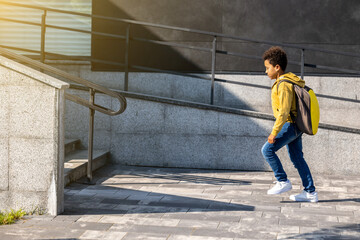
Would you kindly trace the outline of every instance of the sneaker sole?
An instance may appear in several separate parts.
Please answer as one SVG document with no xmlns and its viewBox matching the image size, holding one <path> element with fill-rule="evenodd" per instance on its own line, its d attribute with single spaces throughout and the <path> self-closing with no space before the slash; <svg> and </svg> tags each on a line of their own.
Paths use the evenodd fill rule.
<svg viewBox="0 0 360 240">
<path fill-rule="evenodd" d="M 315 199 L 309 200 L 297 200 L 293 198 L 290 197 L 289 199 L 296 202 L 311 202 L 314 203 L 319 201 L 317 200 L 313 200 Z"/>
</svg>

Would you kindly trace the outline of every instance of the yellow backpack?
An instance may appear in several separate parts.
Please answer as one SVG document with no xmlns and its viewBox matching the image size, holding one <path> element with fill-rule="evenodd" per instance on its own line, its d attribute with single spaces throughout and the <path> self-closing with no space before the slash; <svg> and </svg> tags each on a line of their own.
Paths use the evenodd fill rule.
<svg viewBox="0 0 360 240">
<path fill-rule="evenodd" d="M 281 80 L 278 84 L 278 87 L 281 82 L 287 82 L 292 84 L 295 92 L 297 114 L 296 118 L 290 111 L 291 118 L 296 124 L 299 129 L 303 132 L 310 135 L 314 135 L 317 133 L 319 124 L 320 117 L 320 113 L 319 104 L 316 96 L 313 90 L 307 86 L 303 88 L 293 82 L 286 80 Z"/>
</svg>

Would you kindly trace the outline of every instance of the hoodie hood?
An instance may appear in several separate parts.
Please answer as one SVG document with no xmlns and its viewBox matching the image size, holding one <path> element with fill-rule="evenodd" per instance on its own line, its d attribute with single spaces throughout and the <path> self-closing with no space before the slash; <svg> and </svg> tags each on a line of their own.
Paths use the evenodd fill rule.
<svg viewBox="0 0 360 240">
<path fill-rule="evenodd" d="M 305 81 L 296 75 L 290 72 L 285 74 L 284 74 L 279 77 L 275 82 L 274 85 L 278 83 L 279 81 L 284 80 L 284 79 L 289 80 L 294 83 L 300 86 L 300 87 L 304 87 L 305 85 Z"/>
</svg>

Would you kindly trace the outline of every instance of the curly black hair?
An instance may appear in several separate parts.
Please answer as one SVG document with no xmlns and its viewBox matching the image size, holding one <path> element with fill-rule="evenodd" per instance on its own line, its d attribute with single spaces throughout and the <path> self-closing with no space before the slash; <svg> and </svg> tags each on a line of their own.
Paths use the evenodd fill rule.
<svg viewBox="0 0 360 240">
<path fill-rule="evenodd" d="M 266 51 L 264 52 L 263 57 L 262 57 L 264 61 L 269 59 L 269 63 L 275 67 L 277 65 L 279 65 L 283 71 L 285 71 L 287 66 L 287 57 L 286 53 L 282 48 L 277 46 L 273 46 Z"/>
</svg>

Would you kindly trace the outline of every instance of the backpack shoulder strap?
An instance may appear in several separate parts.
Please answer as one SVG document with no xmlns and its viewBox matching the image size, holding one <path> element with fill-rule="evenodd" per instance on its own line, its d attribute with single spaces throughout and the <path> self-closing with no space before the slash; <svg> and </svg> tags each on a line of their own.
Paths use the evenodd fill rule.
<svg viewBox="0 0 360 240">
<path fill-rule="evenodd" d="M 286 82 L 290 83 L 294 86 L 296 85 L 295 83 L 289 80 L 285 79 L 280 81 L 279 82 L 277 85 L 277 91 L 278 93 L 279 84 L 282 82 Z M 296 122 L 296 118 L 295 116 L 291 111 L 290 109 L 290 116 L 293 121 Z M 295 101 L 297 101 L 296 97 L 295 96 Z M 295 93 L 295 88 L 294 91 Z"/>
<path fill-rule="evenodd" d="M 277 85 L 277 92 L 279 87 L 279 86 L 281 82 L 287 82 L 293 84 L 291 85 L 295 85 L 295 83 L 289 80 L 285 79 L 280 81 L 279 82 Z"/>
</svg>

